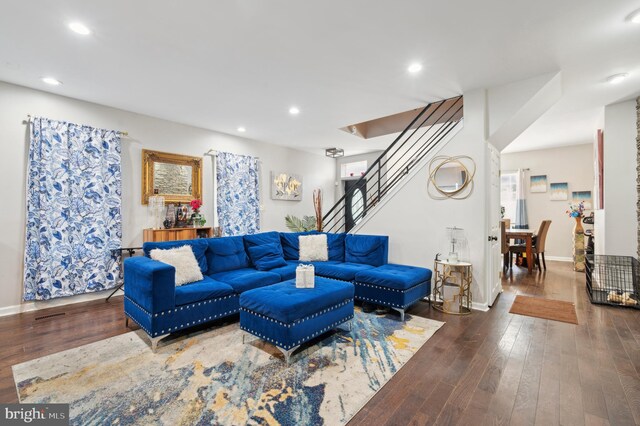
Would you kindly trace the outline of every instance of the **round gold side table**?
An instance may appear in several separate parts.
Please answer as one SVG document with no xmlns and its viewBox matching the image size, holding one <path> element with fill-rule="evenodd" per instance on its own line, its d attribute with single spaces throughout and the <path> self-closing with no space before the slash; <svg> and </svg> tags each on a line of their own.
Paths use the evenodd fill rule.
<svg viewBox="0 0 640 426">
<path fill-rule="evenodd" d="M 434 282 L 432 303 L 434 308 L 448 314 L 463 315 L 467 315 L 471 313 L 472 299 L 472 293 L 471 289 L 472 281 L 472 267 L 471 263 L 465 262 L 459 262 L 453 263 L 443 260 L 436 260 L 434 266 L 435 278 Z"/>
</svg>

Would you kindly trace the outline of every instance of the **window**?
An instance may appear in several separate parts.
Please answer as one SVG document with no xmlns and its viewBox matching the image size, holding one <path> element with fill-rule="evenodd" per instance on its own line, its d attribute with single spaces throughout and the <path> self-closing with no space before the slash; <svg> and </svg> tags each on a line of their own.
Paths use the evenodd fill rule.
<svg viewBox="0 0 640 426">
<path fill-rule="evenodd" d="M 343 179 L 360 178 L 366 172 L 367 168 L 367 160 L 362 161 L 347 163 L 341 165 L 341 178 Z"/>
<path fill-rule="evenodd" d="M 518 187 L 518 173 L 514 171 L 515 172 L 501 172 L 501 206 L 505 208 L 504 218 L 511 219 L 513 224 L 516 217 L 516 211 Z"/>
</svg>

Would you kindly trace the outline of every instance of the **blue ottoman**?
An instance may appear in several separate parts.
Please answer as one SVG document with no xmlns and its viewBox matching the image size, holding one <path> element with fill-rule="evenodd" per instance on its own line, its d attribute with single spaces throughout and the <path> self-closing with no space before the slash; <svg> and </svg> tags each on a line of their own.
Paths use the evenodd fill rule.
<svg viewBox="0 0 640 426">
<path fill-rule="evenodd" d="M 401 313 L 401 321 L 404 321 L 404 313 L 407 308 L 431 292 L 431 283 L 432 271 L 425 268 L 394 264 L 385 264 L 374 269 L 370 269 L 358 272 L 355 277 L 355 295 L 357 299 L 389 307 Z"/>
<path fill-rule="evenodd" d="M 315 337 L 335 328 L 344 322 L 352 319 L 354 314 L 354 286 L 350 283 L 315 276 L 315 288 L 295 288 L 295 280 L 289 280 L 276 284 L 243 292 L 240 296 L 240 325 L 241 329 L 273 344 L 284 353 L 287 364 L 291 355 L 300 345 Z"/>
</svg>

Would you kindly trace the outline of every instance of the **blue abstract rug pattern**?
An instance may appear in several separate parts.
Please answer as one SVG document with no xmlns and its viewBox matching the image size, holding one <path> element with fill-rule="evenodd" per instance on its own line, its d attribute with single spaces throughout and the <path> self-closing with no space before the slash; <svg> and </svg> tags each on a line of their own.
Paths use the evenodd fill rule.
<svg viewBox="0 0 640 426">
<path fill-rule="evenodd" d="M 248 335 L 243 345 L 243 332 L 236 323 L 168 339 L 160 344 L 157 353 L 152 353 L 143 332 L 132 332 L 13 366 L 13 370 L 20 401 L 24 403 L 70 403 L 71 423 L 81 425 L 165 424 L 170 425 L 210 424 L 233 425 L 255 424 L 268 425 L 337 425 L 347 423 L 358 411 L 414 354 L 444 323 L 410 315 L 404 324 L 395 318 L 365 314 L 357 310 L 351 331 L 341 328 L 302 348 L 293 355 L 290 366 L 286 365 L 279 351 L 274 347 Z"/>
</svg>

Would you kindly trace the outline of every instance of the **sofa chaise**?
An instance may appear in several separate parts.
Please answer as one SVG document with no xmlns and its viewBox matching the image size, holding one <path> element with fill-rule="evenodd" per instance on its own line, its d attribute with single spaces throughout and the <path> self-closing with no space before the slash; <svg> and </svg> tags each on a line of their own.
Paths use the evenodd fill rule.
<svg viewBox="0 0 640 426">
<path fill-rule="evenodd" d="M 294 279 L 299 261 L 299 237 L 319 233 L 312 231 L 301 233 L 266 232 L 252 235 L 164 242 L 148 242 L 143 245 L 144 256 L 127 258 L 124 263 L 124 310 L 127 320 L 132 319 L 150 336 L 152 348 L 155 352 L 159 340 L 174 332 L 240 313 L 240 298 L 246 291 L 269 286 Z M 431 292 L 431 270 L 422 268 L 388 263 L 388 237 L 327 233 L 328 261 L 303 263 L 313 263 L 316 276 L 348 283 L 354 286 L 355 299 L 387 306 L 400 312 L 402 321 L 407 308 Z M 203 276 L 203 280 L 180 286 L 175 286 L 175 267 L 149 258 L 151 250 L 177 248 L 185 245 L 191 247 Z"/>
</svg>

